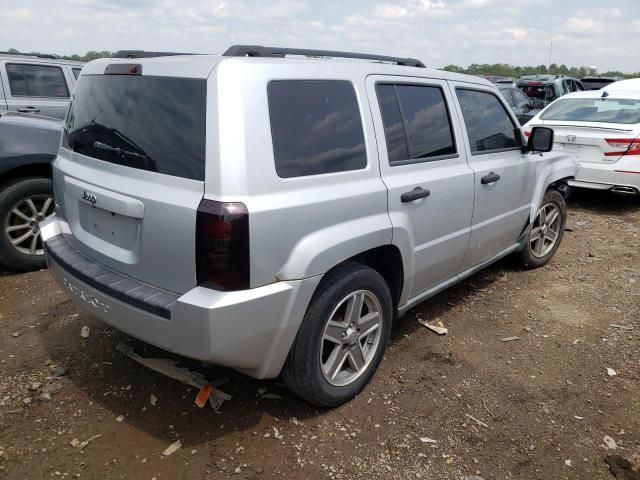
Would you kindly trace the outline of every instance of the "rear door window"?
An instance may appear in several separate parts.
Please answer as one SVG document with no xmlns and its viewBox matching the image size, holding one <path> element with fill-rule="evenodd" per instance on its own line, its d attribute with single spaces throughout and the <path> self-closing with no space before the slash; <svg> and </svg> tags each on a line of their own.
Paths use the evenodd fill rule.
<svg viewBox="0 0 640 480">
<path fill-rule="evenodd" d="M 367 163 L 364 135 L 360 111 L 354 88 L 351 82 L 339 80 L 280 80 L 270 82 L 267 86 L 276 173 L 283 178 L 288 178 L 362 169 L 366 167 Z"/>
<path fill-rule="evenodd" d="M 488 92 L 463 88 L 457 88 L 456 92 L 462 112 L 472 154 L 486 153 L 510 149 L 518 147 L 516 139 L 516 128 L 505 108 L 496 95 Z"/>
<path fill-rule="evenodd" d="M 6 70 L 9 82 L 9 88 L 12 96 L 17 97 L 38 97 L 69 98 L 69 93 L 63 72 L 61 68 L 56 66 L 7 63 Z"/>
<path fill-rule="evenodd" d="M 392 165 L 442 159 L 457 154 L 449 112 L 442 89 L 437 86 L 401 84 L 382 84 L 376 84 L 376 90 L 382 114 L 389 160 Z"/>
<path fill-rule="evenodd" d="M 138 75 L 82 75 L 75 88 L 63 133 L 63 146 L 84 155 L 100 160 L 133 168 L 196 180 L 204 180 L 205 168 L 206 102 L 206 80 L 202 79 L 162 77 Z"/>
</svg>

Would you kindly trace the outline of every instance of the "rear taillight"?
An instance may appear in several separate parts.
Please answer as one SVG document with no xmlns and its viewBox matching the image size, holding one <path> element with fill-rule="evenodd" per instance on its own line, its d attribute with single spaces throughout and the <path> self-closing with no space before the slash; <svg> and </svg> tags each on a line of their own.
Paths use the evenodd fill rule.
<svg viewBox="0 0 640 480">
<path fill-rule="evenodd" d="M 606 139 L 606 141 L 610 147 L 618 149 L 618 150 L 610 152 L 606 152 L 604 156 L 612 156 L 635 155 L 640 155 L 640 137 L 633 139 L 624 138 Z"/>
<path fill-rule="evenodd" d="M 227 291 L 248 289 L 250 285 L 249 238 L 249 216 L 246 206 L 242 203 L 227 203 L 203 199 L 198 206 L 196 229 L 196 272 L 198 284 L 210 288 Z"/>
<path fill-rule="evenodd" d="M 530 137 L 531 133 L 531 131 L 525 131 L 523 132 L 525 137 L 528 138 Z"/>
</svg>

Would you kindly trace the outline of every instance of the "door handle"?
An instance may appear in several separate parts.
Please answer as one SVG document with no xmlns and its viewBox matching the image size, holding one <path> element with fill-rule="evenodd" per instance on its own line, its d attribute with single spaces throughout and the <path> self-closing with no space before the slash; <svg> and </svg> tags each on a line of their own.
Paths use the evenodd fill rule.
<svg viewBox="0 0 640 480">
<path fill-rule="evenodd" d="M 485 176 L 484 175 L 481 179 L 481 184 L 485 185 L 497 182 L 501 177 L 497 174 L 493 172 L 491 172 Z"/>
<path fill-rule="evenodd" d="M 17 109 L 18 112 L 23 113 L 36 113 L 40 112 L 40 109 L 36 107 L 30 106 L 26 106 L 28 107 L 21 107 Z"/>
<path fill-rule="evenodd" d="M 420 187 L 415 187 L 412 191 L 403 193 L 401 196 L 401 202 L 404 203 L 412 202 L 416 200 L 428 197 L 430 195 L 430 191 L 424 189 Z"/>
</svg>

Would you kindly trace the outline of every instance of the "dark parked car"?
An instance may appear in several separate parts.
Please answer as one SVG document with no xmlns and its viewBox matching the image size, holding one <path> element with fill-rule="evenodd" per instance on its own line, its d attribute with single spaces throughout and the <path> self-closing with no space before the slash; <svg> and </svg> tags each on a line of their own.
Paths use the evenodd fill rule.
<svg viewBox="0 0 640 480">
<path fill-rule="evenodd" d="M 34 270 L 46 266 L 38 222 L 55 214 L 51 178 L 51 163 L 57 154 L 62 131 L 62 121 L 53 118 L 4 111 L 0 115 L 0 264 L 22 271 Z"/>
<path fill-rule="evenodd" d="M 505 84 L 497 83 L 496 86 L 507 102 L 513 110 L 520 123 L 523 125 L 536 115 L 540 110 L 540 108 L 536 108 L 533 101 L 519 89 L 509 84 Z"/>
<path fill-rule="evenodd" d="M 605 86 L 606 86 L 617 81 L 624 80 L 624 77 L 608 77 L 591 76 L 580 79 L 586 90 L 598 90 Z"/>
</svg>

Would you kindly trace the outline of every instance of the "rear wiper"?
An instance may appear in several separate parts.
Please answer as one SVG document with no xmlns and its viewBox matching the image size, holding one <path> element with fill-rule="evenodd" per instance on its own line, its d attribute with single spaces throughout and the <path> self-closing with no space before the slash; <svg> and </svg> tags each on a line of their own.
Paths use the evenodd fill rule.
<svg viewBox="0 0 640 480">
<path fill-rule="evenodd" d="M 122 148 L 112 146 L 103 142 L 96 141 L 92 144 L 94 148 L 100 149 L 116 153 L 117 155 L 121 155 L 132 156 L 140 158 L 148 158 L 148 155 L 142 155 L 132 151 L 127 150 L 123 150 Z"/>
</svg>

